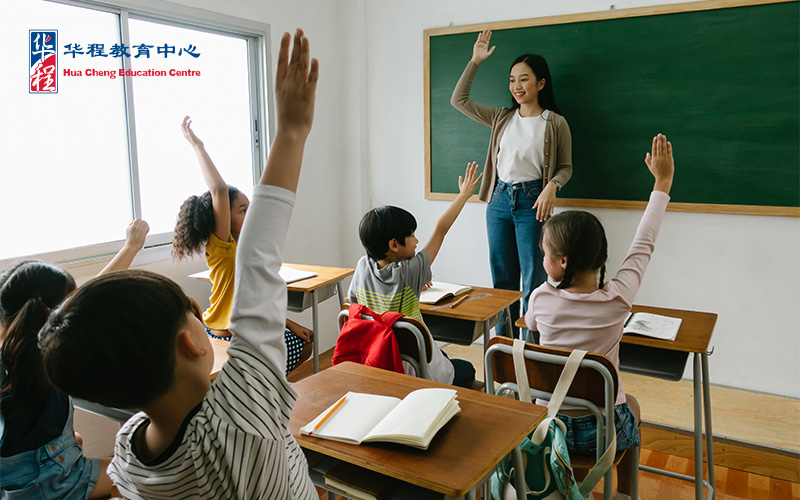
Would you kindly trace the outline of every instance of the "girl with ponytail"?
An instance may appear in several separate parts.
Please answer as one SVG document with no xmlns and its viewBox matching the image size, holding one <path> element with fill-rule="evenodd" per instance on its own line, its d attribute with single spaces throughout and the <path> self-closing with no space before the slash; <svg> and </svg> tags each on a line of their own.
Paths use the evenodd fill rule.
<svg viewBox="0 0 800 500">
<path fill-rule="evenodd" d="M 191 127 L 191 118 L 187 115 L 182 122 L 182 133 L 194 150 L 202 173 L 209 190 L 198 196 L 191 196 L 183 202 L 178 213 L 176 226 L 173 235 L 173 257 L 180 260 L 190 257 L 195 254 L 204 253 L 210 273 L 209 277 L 212 285 L 209 308 L 202 315 L 207 334 L 214 338 L 230 340 L 230 318 L 233 306 L 235 266 L 237 244 L 249 203 L 247 196 L 235 187 L 226 184 L 204 147 L 204 143 L 197 137 Z M 287 359 L 286 374 L 310 357 L 312 349 L 312 331 L 287 318 L 284 339 L 287 349 Z"/>
<path fill-rule="evenodd" d="M 38 344 L 38 333 L 51 314 L 76 287 L 73 277 L 61 268 L 41 261 L 26 260 L 15 263 L 0 274 L 0 497 L 78 499 L 108 497 L 112 492 L 112 483 L 105 471 L 111 459 L 91 459 L 83 456 L 81 438 L 73 429 L 73 408 L 70 398 L 53 387 L 44 370 L 42 357 Z M 100 274 L 126 269 L 142 246 L 149 228 L 146 222 L 138 218 L 128 227 L 124 246 Z"/>
<path fill-rule="evenodd" d="M 529 330 L 540 332 L 540 344 L 565 349 L 580 349 L 605 355 L 619 371 L 619 347 L 624 325 L 652 254 L 663 216 L 667 206 L 674 173 L 672 145 L 659 133 L 653 140 L 651 153 L 646 153 L 645 162 L 655 179 L 654 187 L 633 241 L 619 271 L 605 284 L 605 264 L 607 257 L 607 242 L 603 227 L 595 215 L 579 211 L 563 212 L 549 219 L 544 225 L 542 247 L 544 254 L 543 266 L 554 285 L 546 282 L 533 291 L 525 318 Z M 562 405 L 566 412 L 557 416 L 565 423 L 567 430 L 566 439 L 570 453 L 592 454 L 596 452 L 596 423 L 595 416 L 580 414 Z M 634 397 L 625 394 L 620 383 L 615 403 L 615 420 L 618 452 L 641 443 L 638 431 L 639 408 Z M 629 499 L 632 478 L 629 472 L 633 454 L 627 453 L 618 466 L 618 499 Z"/>
</svg>

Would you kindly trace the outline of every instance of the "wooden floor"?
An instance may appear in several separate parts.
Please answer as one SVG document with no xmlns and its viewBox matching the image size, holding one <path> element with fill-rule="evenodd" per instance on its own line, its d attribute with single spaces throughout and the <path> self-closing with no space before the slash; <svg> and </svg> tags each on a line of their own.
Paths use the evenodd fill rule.
<svg viewBox="0 0 800 500">
<path fill-rule="evenodd" d="M 721 467 L 715 467 L 716 496 L 717 500 L 795 500 L 800 499 L 800 484 Z M 639 472 L 639 497 L 644 500 L 693 500 L 695 496 L 694 484 L 686 481 L 671 478 L 647 472 Z M 640 464 L 667 470 L 678 473 L 692 475 L 694 471 L 694 461 L 643 449 L 640 455 Z M 594 497 L 598 499 L 602 498 L 603 486 L 601 481 L 593 490 Z M 318 488 L 321 500 L 327 499 L 326 492 Z M 344 498 L 337 495 L 337 499 Z"/>
</svg>

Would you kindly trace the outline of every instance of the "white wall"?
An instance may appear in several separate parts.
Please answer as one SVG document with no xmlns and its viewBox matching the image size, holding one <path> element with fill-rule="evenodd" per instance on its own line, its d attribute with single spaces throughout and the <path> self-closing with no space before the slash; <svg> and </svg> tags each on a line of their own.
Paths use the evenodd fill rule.
<svg viewBox="0 0 800 500">
<path fill-rule="evenodd" d="M 715 383 L 799 397 L 800 391 L 800 222 L 797 218 L 667 213 L 655 254 L 636 303 L 717 312 L 719 317 L 712 340 L 714 355 L 710 357 L 710 377 Z M 423 29 L 428 28 L 593 11 L 609 9 L 610 2 L 567 0 L 559 2 L 535 2 L 516 0 L 488 3 L 482 0 L 395 1 L 369 0 L 366 4 L 367 90 L 368 130 L 369 192 L 374 205 L 397 204 L 414 213 L 420 225 L 417 234 L 423 242 L 448 202 L 424 201 L 423 66 Z M 441 280 L 491 286 L 483 204 L 469 204 L 452 229 L 434 266 L 434 274 Z M 604 223 L 610 242 L 609 269 L 615 272 L 632 238 L 641 212 L 620 210 L 593 210 Z M 661 2 L 614 2 L 617 9 L 663 3 Z M 472 54 L 454 54 L 466 63 Z M 574 175 L 581 175 L 579 164 Z M 358 254 L 348 255 L 354 262 Z"/>
</svg>

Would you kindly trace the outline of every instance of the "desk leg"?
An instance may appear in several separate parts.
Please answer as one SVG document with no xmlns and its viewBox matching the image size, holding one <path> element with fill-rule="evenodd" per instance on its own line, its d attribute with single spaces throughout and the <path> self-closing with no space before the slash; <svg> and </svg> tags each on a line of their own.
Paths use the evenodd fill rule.
<svg viewBox="0 0 800 500">
<path fill-rule="evenodd" d="M 491 327 L 490 324 L 490 320 L 485 320 L 484 323 L 483 350 L 485 355 L 487 348 L 488 350 L 488 345 L 490 338 Z"/>
<path fill-rule="evenodd" d="M 344 305 L 344 298 L 341 280 L 336 283 L 338 296 L 339 298 L 340 310 L 343 309 Z"/>
<path fill-rule="evenodd" d="M 510 315 L 510 307 L 505 308 L 505 313 L 504 317 L 506 329 L 506 333 L 509 338 L 514 338 L 513 329 L 513 325 L 514 321 Z"/>
<path fill-rule="evenodd" d="M 694 440 L 695 472 L 695 496 L 696 500 L 703 500 L 703 457 L 702 446 L 703 442 L 702 423 L 702 385 L 700 359 L 699 354 L 693 353 L 693 384 L 694 392 L 693 396 L 694 418 Z"/>
<path fill-rule="evenodd" d="M 318 298 L 316 290 L 310 292 L 312 299 L 313 345 L 313 372 L 318 374 L 319 368 L 319 331 L 318 308 Z"/>
<path fill-rule="evenodd" d="M 707 451 L 708 473 L 708 482 L 711 493 L 711 498 L 716 499 L 716 494 L 714 464 L 713 439 L 710 394 L 710 380 L 708 371 L 708 353 L 700 354 L 702 369 L 703 395 L 704 406 L 705 427 Z"/>
</svg>

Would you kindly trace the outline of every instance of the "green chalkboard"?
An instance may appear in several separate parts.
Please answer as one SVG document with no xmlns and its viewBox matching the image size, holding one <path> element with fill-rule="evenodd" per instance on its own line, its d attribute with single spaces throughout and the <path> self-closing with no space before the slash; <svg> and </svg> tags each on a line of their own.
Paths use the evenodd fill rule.
<svg viewBox="0 0 800 500">
<path fill-rule="evenodd" d="M 509 106 L 508 76 L 511 62 L 520 54 L 528 52 L 544 55 L 550 66 L 556 99 L 570 126 L 573 140 L 574 177 L 558 195 L 564 205 L 634 206 L 647 199 L 653 181 L 642 161 L 655 133 L 664 132 L 673 144 L 677 171 L 672 193 L 673 206 L 680 210 L 787 215 L 800 215 L 800 4 L 796 1 L 718 8 L 718 1 L 528 20 L 515 22 L 425 30 L 426 65 L 427 198 L 441 198 L 457 191 L 457 179 L 467 161 L 485 162 L 490 129 L 466 117 L 449 105 L 450 96 L 470 56 L 478 31 L 491 27 L 495 52 L 480 68 L 472 86 L 471 99 L 487 105 Z"/>
</svg>

